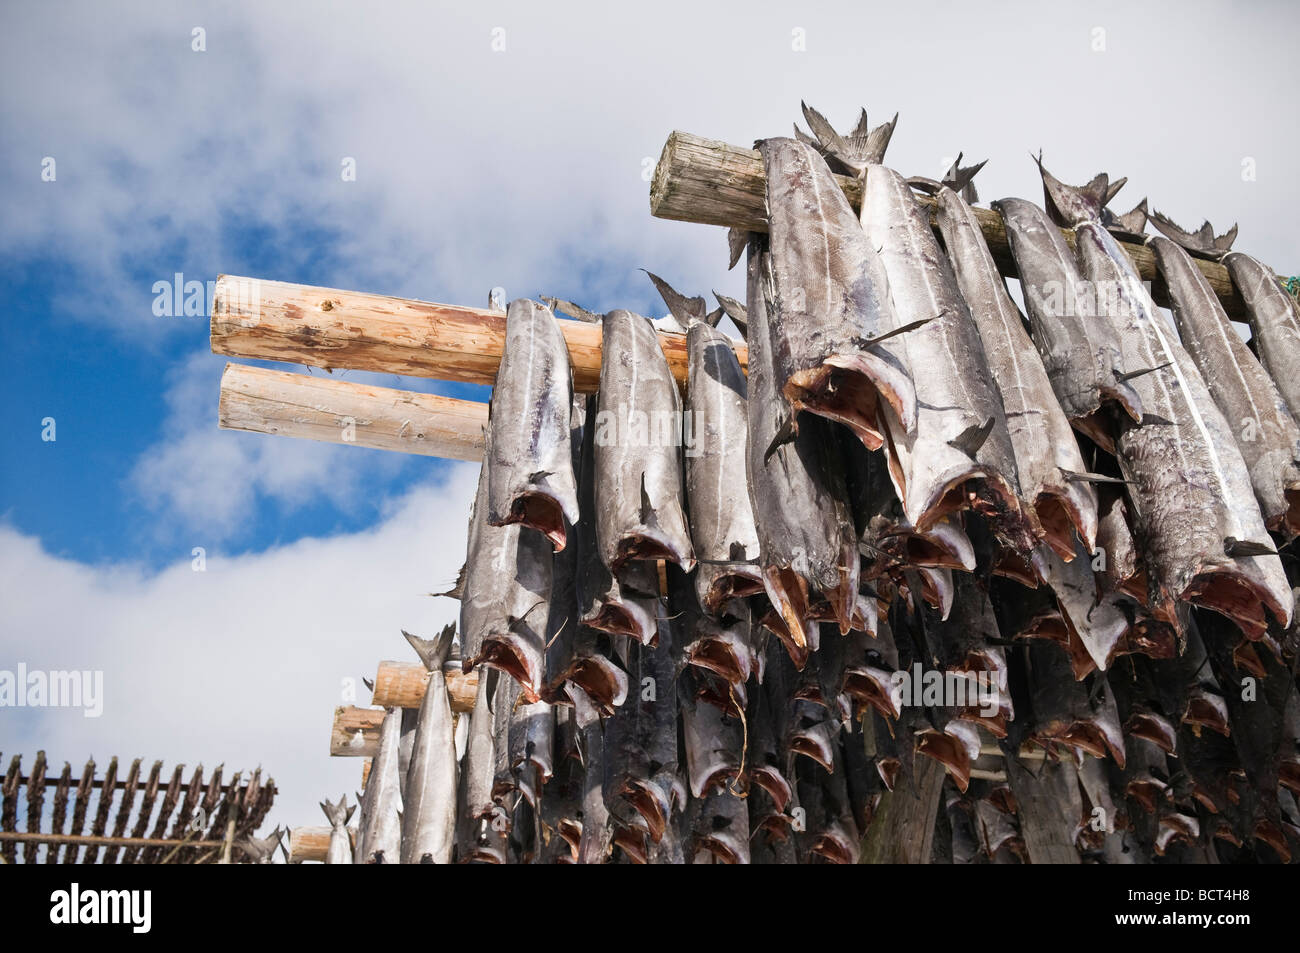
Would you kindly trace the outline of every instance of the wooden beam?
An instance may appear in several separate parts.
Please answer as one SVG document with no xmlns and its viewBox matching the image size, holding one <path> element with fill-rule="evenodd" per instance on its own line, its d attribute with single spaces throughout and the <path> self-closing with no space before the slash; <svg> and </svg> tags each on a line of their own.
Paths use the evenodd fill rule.
<svg viewBox="0 0 1300 953">
<path fill-rule="evenodd" d="M 330 755 L 340 757 L 372 757 L 378 753 L 380 730 L 387 707 L 418 708 L 425 692 L 428 673 L 417 663 L 381 662 L 377 673 L 372 700 L 378 707 L 340 706 L 335 709 L 330 741 Z M 461 672 L 459 660 L 452 660 L 443 668 L 453 713 L 458 714 L 472 711 L 477 690 L 478 670 L 468 674 Z"/>
<path fill-rule="evenodd" d="M 884 792 L 862 841 L 859 864 L 930 864 L 935 824 L 945 773 L 943 765 L 931 758 L 917 754 L 914 758 L 914 771 L 911 789 L 904 784 L 892 791 Z"/>
<path fill-rule="evenodd" d="M 372 703 L 384 707 L 419 708 L 427 686 L 428 673 L 421 664 L 385 660 L 380 662 L 375 675 Z M 459 670 L 459 661 L 450 663 L 444 668 L 453 712 L 461 713 L 472 711 L 478 687 L 479 668 L 467 674 Z"/>
<path fill-rule="evenodd" d="M 505 315 L 494 311 L 347 291 L 225 275 L 216 280 L 210 327 L 212 352 L 233 357 L 362 370 L 490 385 L 494 382 L 504 346 Z M 598 386 L 601 348 L 601 326 L 567 319 L 559 321 L 569 348 L 576 390 L 593 393 Z M 687 363 L 686 336 L 661 332 L 658 339 L 678 381 L 685 382 Z M 746 348 L 739 342 L 736 347 L 742 366 L 746 365 Z"/>
<path fill-rule="evenodd" d="M 651 182 L 650 211 L 659 218 L 767 232 L 765 172 L 758 151 L 674 130 L 668 138 Z M 1004 276 L 1018 276 L 1000 215 L 988 209 L 974 208 L 975 213 L 991 252 Z M 1220 298 L 1230 318 L 1244 320 L 1244 304 L 1231 281 L 1226 268 L 1220 263 L 1196 259 L 1196 263 Z M 1121 242 L 1144 280 L 1151 280 L 1157 303 L 1168 303 L 1163 283 L 1159 277 L 1153 252 L 1147 246 Z M 861 205 L 861 183 L 852 177 L 836 175 L 837 182 L 855 209 Z M 919 194 L 916 199 L 933 214 L 935 200 Z M 1073 233 L 1062 232 L 1073 248 Z"/>
<path fill-rule="evenodd" d="M 139 838 L 129 837 L 60 834 L 33 832 L 16 832 L 0 831 L 0 841 L 34 842 L 55 845 L 71 845 L 95 847 L 164 847 L 183 844 L 189 847 L 201 848 L 221 846 L 222 841 L 197 841 L 179 838 L 143 837 Z"/>
<path fill-rule="evenodd" d="M 299 863 L 305 861 L 324 862 L 327 854 L 331 832 L 330 826 L 307 826 L 291 828 L 289 832 L 289 863 Z M 354 851 L 357 837 L 357 829 L 349 826 L 348 832 Z"/>
<path fill-rule="evenodd" d="M 226 367 L 221 380 L 218 421 L 219 428 L 302 438 L 339 444 L 472 461 L 481 461 L 488 406 L 484 403 L 230 363 Z"/>
</svg>

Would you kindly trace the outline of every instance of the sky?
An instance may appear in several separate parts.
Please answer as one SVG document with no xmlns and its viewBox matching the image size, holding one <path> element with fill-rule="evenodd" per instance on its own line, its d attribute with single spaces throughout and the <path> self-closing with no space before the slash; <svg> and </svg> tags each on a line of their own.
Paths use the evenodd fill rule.
<svg viewBox="0 0 1300 953">
<path fill-rule="evenodd" d="M 327 757 L 330 720 L 349 680 L 372 677 L 379 659 L 413 659 L 398 629 L 428 634 L 455 616 L 456 603 L 423 595 L 451 581 L 461 563 L 475 470 L 465 464 L 216 429 L 217 394 L 225 359 L 209 352 L 207 315 L 155 314 L 156 283 L 210 282 L 222 273 L 481 306 L 495 285 L 513 297 L 555 294 L 596 310 L 664 311 L 640 267 L 660 273 L 687 294 L 714 289 L 743 298 L 743 269 L 728 273 L 723 229 L 652 219 L 647 208 L 650 170 L 674 128 L 738 144 L 789 133 L 803 99 L 846 127 L 865 106 L 874 124 L 901 113 L 887 161 L 906 174 L 938 176 L 957 152 L 989 162 L 976 181 L 983 198 L 1041 196 L 1030 152 L 1068 183 L 1104 171 L 1130 180 L 1114 205 L 1126 210 L 1141 197 L 1185 226 L 1240 224 L 1237 245 L 1286 274 L 1300 272 L 1298 133 L 1289 105 L 1300 81 L 1293 45 L 1300 13 L 1289 3 L 1066 4 L 516 3 L 6 3 L 0 13 L 0 399 L 6 420 L 0 464 L 0 668 L 103 670 L 104 711 L 97 719 L 72 709 L 0 708 L 0 753 L 72 761 L 144 758 L 271 773 L 281 791 L 267 825 L 324 824 L 318 803 L 359 787 L 360 761 Z M 484 400 L 487 388 L 340 370 L 339 378 Z"/>
</svg>

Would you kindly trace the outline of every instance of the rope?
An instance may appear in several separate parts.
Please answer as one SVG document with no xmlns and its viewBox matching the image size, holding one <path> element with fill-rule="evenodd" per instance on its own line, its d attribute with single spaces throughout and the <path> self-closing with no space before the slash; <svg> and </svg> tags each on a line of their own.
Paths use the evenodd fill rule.
<svg viewBox="0 0 1300 953">
<path fill-rule="evenodd" d="M 1300 276 L 1293 275 L 1285 278 L 1278 278 L 1287 293 L 1294 297 L 1300 297 Z"/>
</svg>

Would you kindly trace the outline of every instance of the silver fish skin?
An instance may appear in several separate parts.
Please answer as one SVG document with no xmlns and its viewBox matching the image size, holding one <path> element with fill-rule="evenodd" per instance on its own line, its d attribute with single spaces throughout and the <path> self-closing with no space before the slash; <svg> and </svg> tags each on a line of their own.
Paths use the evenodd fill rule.
<svg viewBox="0 0 1300 953">
<path fill-rule="evenodd" d="M 558 552 L 567 544 L 566 524 L 577 523 L 579 512 L 570 443 L 570 412 L 573 381 L 566 341 L 550 308 L 529 299 L 517 299 L 508 306 L 504 351 L 491 398 L 492 457 L 489 469 L 488 522 L 494 526 L 517 523 L 542 533 Z"/>
<path fill-rule="evenodd" d="M 821 599 L 828 601 L 843 633 L 851 629 L 857 601 L 860 566 L 855 529 L 844 482 L 843 461 L 827 422 L 814 417 L 805 420 L 791 441 L 777 441 L 785 403 L 776 386 L 769 321 L 773 301 L 769 258 L 764 239 L 755 235 L 750 242 L 748 266 L 749 359 L 747 484 L 759 538 L 760 562 L 765 590 L 782 623 L 777 633 L 800 668 L 817 641 L 817 627 L 812 618 L 814 603 Z"/>
<path fill-rule="evenodd" d="M 1069 422 L 1052 389 L 1048 374 L 1024 327 L 1023 318 L 1010 297 L 970 205 L 949 187 L 942 187 L 937 194 L 937 221 L 959 286 L 981 338 L 988 367 L 1002 400 L 1024 509 L 1036 534 L 1066 560 L 1074 558 L 1073 529 L 1091 552 L 1095 542 L 1098 515 L 1096 493 L 1089 483 L 1068 479 L 1065 474 L 1088 472 Z"/>
<path fill-rule="evenodd" d="M 694 823 L 692 843 L 697 851 L 706 851 L 717 863 L 730 864 L 749 864 L 751 859 L 748 806 L 746 800 L 724 789 L 719 789 L 704 796 Z"/>
<path fill-rule="evenodd" d="M 581 516 L 578 528 L 576 589 L 578 601 L 578 620 L 582 626 L 608 633 L 612 637 L 629 637 L 647 645 L 657 636 L 656 615 L 653 601 L 658 592 L 657 565 L 647 560 L 630 560 L 617 574 L 612 573 L 602 558 L 598 530 L 598 461 L 596 443 L 596 424 L 598 396 L 587 397 L 580 455 L 579 495 Z M 584 656 L 605 671 L 590 673 L 604 683 L 604 688 L 593 687 L 593 699 L 605 709 L 622 703 L 607 698 L 609 686 L 617 677 L 611 667 L 596 661 L 591 641 L 582 636 L 580 640 L 588 650 Z"/>
<path fill-rule="evenodd" d="M 1123 367 L 1117 331 L 1107 322 L 1097 320 L 1095 305 L 1091 304 L 1075 256 L 1044 210 L 1028 200 L 1009 198 L 993 202 L 990 207 L 1002 217 L 1019 275 L 1031 328 L 1031 335 L 1059 403 L 1074 427 L 1087 435 L 1109 452 L 1113 452 L 1115 428 L 1103 408 L 1108 405 L 1135 422 L 1142 420 L 1142 407 L 1135 391 L 1122 377 Z"/>
<path fill-rule="evenodd" d="M 1271 269 L 1252 257 L 1240 252 L 1230 252 L 1222 258 L 1233 282 L 1246 304 L 1247 314 L 1261 362 L 1272 378 L 1293 416 L 1300 417 L 1300 320 L 1290 296 L 1282 289 Z"/>
<path fill-rule="evenodd" d="M 581 864 L 599 864 L 605 862 L 610 852 L 613 834 L 613 823 L 606 808 L 603 792 L 604 768 L 604 748 L 603 725 L 596 719 L 580 731 L 581 747 L 584 770 L 582 805 L 582 826 L 577 853 L 577 862 Z"/>
<path fill-rule="evenodd" d="M 451 649 L 456 627 L 448 625 L 431 641 L 404 633 L 429 673 L 425 694 L 421 703 L 409 770 L 404 791 L 401 848 L 401 863 L 451 863 L 455 839 L 457 799 L 457 764 L 451 706 L 442 667 Z"/>
<path fill-rule="evenodd" d="M 894 340 L 874 342 L 877 337 L 898 327 L 890 308 L 886 277 L 874 247 L 857 227 L 851 207 L 817 150 L 792 138 L 770 138 L 756 144 L 765 167 L 772 291 L 766 331 L 776 391 L 788 402 L 791 428 L 798 429 L 801 410 L 845 424 L 870 449 L 878 449 L 884 441 L 877 415 L 878 404 L 887 403 L 909 433 L 916 424 L 916 394 Z"/>
<path fill-rule="evenodd" d="M 518 523 L 494 528 L 487 521 L 488 497 L 491 478 L 494 438 L 489 424 L 485 455 L 470 523 L 460 617 L 464 671 L 481 664 L 497 668 L 515 678 L 530 701 L 538 701 L 544 677 L 545 634 L 553 571 L 553 552 L 550 542 L 539 533 L 524 530 Z"/>
<path fill-rule="evenodd" d="M 536 811 L 541 795 L 542 788 L 553 774 L 552 754 L 554 727 L 554 709 L 546 702 L 517 705 L 511 716 L 508 735 L 510 764 L 516 777 L 520 792 Z"/>
<path fill-rule="evenodd" d="M 400 813 L 402 809 L 401 790 L 403 776 L 400 772 L 400 746 L 403 709 L 387 708 L 381 728 L 379 749 L 373 760 L 365 789 L 361 812 L 362 822 L 358 836 L 356 863 L 397 863 L 400 859 L 401 833 Z"/>
<path fill-rule="evenodd" d="M 1227 615 L 1255 637 L 1263 636 L 1270 615 L 1288 625 L 1293 605 L 1281 562 L 1276 555 L 1234 557 L 1227 554 L 1228 539 L 1263 543 L 1270 540 L 1251 486 L 1249 473 L 1232 433 L 1190 358 L 1159 313 L 1126 254 L 1096 218 L 1083 193 L 1063 185 L 1043 171 L 1058 208 L 1080 208 L 1072 214 L 1082 272 L 1104 300 L 1108 318 L 1119 331 L 1125 373 L 1146 372 L 1130 378 L 1145 411 L 1144 424 L 1124 429 L 1116 443 L 1121 470 L 1127 479 L 1144 548 L 1153 612 L 1174 624 L 1178 602 L 1190 602 Z"/>
<path fill-rule="evenodd" d="M 1300 531 L 1300 429 L 1268 373 L 1232 327 L 1220 301 L 1186 251 L 1167 238 L 1155 237 L 1149 241 L 1168 288 L 1180 338 L 1236 437 L 1236 443 L 1249 469 L 1251 482 L 1267 528 L 1293 536 Z"/>
<path fill-rule="evenodd" d="M 904 177 L 883 165 L 869 165 L 865 171 L 861 219 L 864 232 L 883 262 L 896 321 L 901 325 L 932 318 L 921 328 L 899 337 L 898 353 L 913 379 L 917 397 L 917 423 L 913 431 L 883 406 L 891 477 L 908 520 L 922 532 L 953 510 L 975 508 L 989 518 L 997 534 L 1014 550 L 1028 553 L 1035 543 L 1029 522 L 1020 509 L 1015 459 L 1001 398 L 991 376 L 980 337 L 949 263 L 931 230 L 928 214 L 920 207 Z"/>
<path fill-rule="evenodd" d="M 349 808 L 344 795 L 336 805 L 327 800 L 321 803 L 321 807 L 330 823 L 331 832 L 325 860 L 325 864 L 352 864 L 353 860 L 350 837 L 346 825 L 355 810 L 355 806 Z"/>
<path fill-rule="evenodd" d="M 685 420 L 691 429 L 685 456 L 687 508 L 697 565 L 695 585 L 701 607 L 715 616 L 728 600 L 762 593 L 762 580 L 757 564 L 759 546 L 754 517 L 745 482 L 747 447 L 747 383 L 730 340 L 701 320 L 691 325 L 687 333 L 688 373 Z"/>
<path fill-rule="evenodd" d="M 624 310 L 615 310 L 603 316 L 602 358 L 597 412 L 594 423 L 597 522 L 596 531 L 601 559 L 615 576 L 628 561 L 666 559 L 689 571 L 696 565 L 683 505 L 680 396 L 652 323 L 646 318 Z"/>
<path fill-rule="evenodd" d="M 678 675 L 677 694 L 682 722 L 682 735 L 691 797 L 702 798 L 714 787 L 728 788 L 740 772 L 743 743 L 741 721 L 726 715 L 717 707 L 701 697 L 695 676 L 689 669 Z"/>
<path fill-rule="evenodd" d="M 492 795 L 496 764 L 494 744 L 492 700 L 498 681 L 507 677 L 491 670 L 481 673 L 473 711 L 469 716 L 469 735 L 459 782 L 457 832 L 457 852 L 460 862 L 505 863 L 505 858 L 498 834 L 491 826 L 497 811 Z"/>
</svg>

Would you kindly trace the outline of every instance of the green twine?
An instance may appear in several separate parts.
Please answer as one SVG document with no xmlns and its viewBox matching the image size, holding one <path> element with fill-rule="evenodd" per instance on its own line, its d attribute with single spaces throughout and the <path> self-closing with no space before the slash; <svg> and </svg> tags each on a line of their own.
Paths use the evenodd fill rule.
<svg viewBox="0 0 1300 953">
<path fill-rule="evenodd" d="M 1300 297 L 1300 276 L 1292 276 L 1279 279 L 1283 287 L 1287 293 L 1294 297 Z"/>
</svg>

